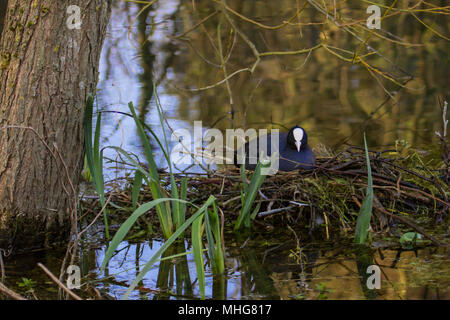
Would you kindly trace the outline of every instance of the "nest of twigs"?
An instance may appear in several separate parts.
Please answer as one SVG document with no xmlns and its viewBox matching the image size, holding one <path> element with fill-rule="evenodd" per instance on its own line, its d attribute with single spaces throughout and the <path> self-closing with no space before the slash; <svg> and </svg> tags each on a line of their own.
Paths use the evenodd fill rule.
<svg viewBox="0 0 450 320">
<path fill-rule="evenodd" d="M 347 231 L 353 229 L 363 200 L 366 196 L 367 180 L 367 170 L 365 154 L 362 148 L 351 146 L 338 153 L 332 155 L 327 149 L 316 150 L 318 164 L 314 170 L 289 172 L 282 172 L 266 178 L 255 201 L 255 206 L 260 203 L 259 212 L 254 223 L 268 227 L 283 221 L 290 224 L 307 221 L 310 229 L 319 224 L 325 225 L 328 233 L 328 227 L 342 229 Z M 425 156 L 412 149 L 404 148 L 400 149 L 379 152 L 369 151 L 372 174 L 374 196 L 372 220 L 371 226 L 373 231 L 383 233 L 390 230 L 394 226 L 401 225 L 420 233 L 438 246 L 448 246 L 443 239 L 447 236 L 448 230 L 444 227 L 444 234 L 439 235 L 440 241 L 428 231 L 430 226 L 447 226 L 449 207 L 448 194 L 448 168 L 444 162 L 427 161 Z M 226 220 L 234 221 L 238 215 L 241 207 L 241 177 L 237 168 L 229 167 L 204 175 L 189 175 L 188 200 L 200 205 L 211 195 L 215 196 Z M 110 200 L 124 207 L 131 204 L 131 183 L 122 184 L 122 188 L 114 187 L 115 191 Z M 146 185 L 142 188 L 139 203 L 151 201 L 151 194 Z M 157 223 L 156 213 L 151 211 L 148 215 L 152 223 Z M 179 174 L 177 179 L 185 175 Z M 91 202 L 89 206 L 96 205 Z"/>
</svg>

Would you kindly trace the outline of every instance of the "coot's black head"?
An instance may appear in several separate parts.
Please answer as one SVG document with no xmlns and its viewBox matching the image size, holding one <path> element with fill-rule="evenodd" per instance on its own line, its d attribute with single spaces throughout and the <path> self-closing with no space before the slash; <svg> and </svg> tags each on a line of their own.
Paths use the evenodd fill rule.
<svg viewBox="0 0 450 320">
<path fill-rule="evenodd" d="M 308 139 L 307 136 L 306 131 L 301 127 L 297 125 L 296 126 L 290 129 L 287 136 L 287 143 L 289 147 L 298 151 L 299 152 L 304 149 L 306 148 Z"/>
</svg>

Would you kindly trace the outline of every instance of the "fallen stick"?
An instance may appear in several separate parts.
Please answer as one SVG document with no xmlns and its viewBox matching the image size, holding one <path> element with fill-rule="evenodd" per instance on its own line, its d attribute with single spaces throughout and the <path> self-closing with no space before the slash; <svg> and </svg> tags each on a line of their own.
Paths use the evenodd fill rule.
<svg viewBox="0 0 450 320">
<path fill-rule="evenodd" d="M 278 213 L 280 212 L 289 210 L 295 207 L 296 206 L 291 205 L 291 206 L 275 209 L 258 213 L 257 217 L 264 217 L 273 214 Z"/>
<path fill-rule="evenodd" d="M 54 276 L 43 264 L 39 263 L 36 264 L 52 279 L 50 280 L 52 280 L 66 292 L 73 298 L 76 300 L 84 300 L 74 293 L 69 289 Z"/>
<path fill-rule="evenodd" d="M 27 300 L 27 299 L 23 297 L 19 294 L 6 287 L 6 286 L 1 283 L 0 284 L 0 292 L 2 292 L 7 295 L 16 300 Z"/>
</svg>

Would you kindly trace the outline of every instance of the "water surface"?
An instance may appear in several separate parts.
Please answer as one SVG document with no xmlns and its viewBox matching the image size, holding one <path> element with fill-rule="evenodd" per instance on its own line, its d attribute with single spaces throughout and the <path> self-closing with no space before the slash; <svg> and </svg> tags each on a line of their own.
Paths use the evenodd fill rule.
<svg viewBox="0 0 450 320">
<path fill-rule="evenodd" d="M 434 132 L 441 129 L 442 117 L 437 98 L 448 97 L 448 44 L 430 33 L 411 16 L 401 15 L 383 21 L 384 36 L 396 35 L 398 41 L 416 45 L 401 45 L 373 35 L 369 43 L 393 63 L 379 56 L 369 57 L 368 62 L 393 75 L 403 83 L 411 74 L 415 77 L 403 88 L 372 74 L 363 66 L 342 61 L 323 49 L 300 55 L 264 57 L 253 73 L 241 72 L 229 80 L 232 100 L 225 84 L 201 91 L 191 91 L 216 83 L 225 77 L 217 51 L 217 23 L 221 22 L 220 35 L 224 52 L 230 53 L 227 62 L 228 74 L 253 65 L 254 58 L 250 49 L 231 29 L 219 14 L 189 34 L 184 40 L 174 39 L 216 9 L 213 1 L 184 1 L 168 0 L 159 2 L 137 16 L 143 5 L 116 0 L 101 59 L 98 98 L 100 110 L 128 112 L 127 102 L 133 102 L 141 118 L 161 136 L 163 132 L 154 101 L 154 81 L 170 127 L 191 129 L 194 121 L 202 121 L 204 128 L 277 128 L 283 130 L 299 123 L 308 131 L 311 146 L 322 144 L 332 149 L 345 142 L 362 146 L 362 131 L 366 132 L 370 148 L 379 149 L 393 147 L 397 140 L 406 140 L 415 147 L 428 150 L 437 143 Z M 399 249 L 371 249 L 361 252 L 345 242 L 303 239 L 297 244 L 287 229 L 277 234 L 254 234 L 247 242 L 230 235 L 226 241 L 226 276 L 215 279 L 208 268 L 206 298 L 225 299 L 449 299 L 449 256 L 444 250 L 432 247 L 406 251 Z M 324 22 L 325 17 L 309 7 L 287 27 L 276 30 L 265 30 L 234 16 L 236 23 L 261 52 L 298 50 L 312 47 L 323 41 L 335 47 L 352 51 L 357 50 L 360 44 L 343 31 Z M 113 297 L 120 298 L 134 278 L 162 243 L 158 239 L 136 243 L 122 242 L 119 251 L 110 262 L 107 276 L 98 270 L 107 248 L 93 237 L 82 244 L 80 267 L 85 277 L 83 281 Z M 158 262 L 129 298 L 135 299 L 172 299 L 199 298 L 194 262 L 191 254 Z M 53 298 L 57 295 L 55 287 L 35 266 L 37 262 L 43 262 L 57 275 L 65 251 L 61 249 L 37 253 L 6 260 L 7 283 L 23 293 L 16 283 L 25 277 L 36 280 L 36 295 L 40 298 Z M 295 1 L 229 1 L 228 5 L 242 14 L 265 25 L 280 25 L 296 12 Z M 144 158 L 133 121 L 119 113 L 103 113 L 102 146 L 115 145 Z M 382 282 L 380 290 L 366 290 L 367 265 L 380 265 Z M 366 3 L 346 3 L 340 13 L 357 20 L 366 19 Z M 445 24 L 439 16 L 419 15 L 437 28 Z M 172 247 L 168 255 L 190 250 L 188 242 Z M 155 148 L 158 164 L 162 167 L 166 166 L 159 151 Z M 116 159 L 116 154 L 110 149 L 105 149 L 106 158 Z M 107 171 L 111 178 L 124 172 Z M 387 91 L 395 97 L 386 103 Z"/>
</svg>

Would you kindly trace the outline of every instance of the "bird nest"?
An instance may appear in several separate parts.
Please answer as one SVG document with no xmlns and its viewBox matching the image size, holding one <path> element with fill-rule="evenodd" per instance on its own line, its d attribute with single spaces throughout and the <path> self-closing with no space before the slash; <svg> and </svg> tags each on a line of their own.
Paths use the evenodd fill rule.
<svg viewBox="0 0 450 320">
<path fill-rule="evenodd" d="M 323 146 L 315 147 L 318 162 L 313 170 L 282 172 L 266 178 L 253 205 L 260 207 L 254 221 L 256 226 L 271 228 L 280 223 L 297 224 L 301 222 L 309 228 L 322 228 L 328 237 L 332 230 L 350 231 L 354 229 L 356 220 L 368 186 L 368 174 L 364 149 L 350 145 L 339 153 L 332 153 Z M 447 226 L 449 209 L 448 193 L 449 169 L 447 163 L 417 151 L 404 144 L 397 146 L 395 150 L 377 151 L 369 151 L 373 185 L 373 210 L 371 226 L 373 233 L 384 234 L 398 226 L 421 233 L 435 244 L 446 246 L 444 238 L 448 237 L 448 230 Z M 201 206 L 210 195 L 214 195 L 225 219 L 225 224 L 234 222 L 241 209 L 241 194 L 242 182 L 238 168 L 228 167 L 203 175 L 189 175 L 187 199 Z M 131 195 L 132 183 L 131 179 L 126 179 L 126 183 L 121 182 L 121 187 L 114 186 L 110 199 L 122 207 L 131 206 Z M 151 200 L 151 193 L 145 184 L 140 193 L 139 204 Z M 158 224 L 155 211 L 147 214 L 148 223 Z M 434 232 L 440 232 L 439 240 L 428 231 L 432 225 Z M 117 217 L 121 214 L 119 208 L 112 215 Z M 99 205 L 95 202 L 89 201 L 88 207 Z M 178 174 L 175 178 L 180 179 L 184 175 Z M 165 179 L 169 188 L 169 179 Z M 250 179 L 252 172 L 247 172 Z"/>
</svg>

